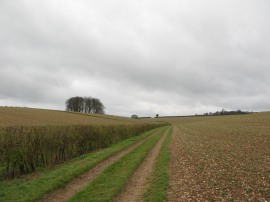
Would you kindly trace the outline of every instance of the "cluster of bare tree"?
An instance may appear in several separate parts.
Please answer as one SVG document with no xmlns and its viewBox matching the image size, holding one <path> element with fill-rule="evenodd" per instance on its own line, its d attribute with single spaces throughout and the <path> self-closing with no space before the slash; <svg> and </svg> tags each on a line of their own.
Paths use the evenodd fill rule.
<svg viewBox="0 0 270 202">
<path fill-rule="evenodd" d="M 105 108 L 101 101 L 99 99 L 90 97 L 83 97 L 75 96 L 77 97 L 72 97 L 67 100 L 66 101 L 66 110 L 69 111 L 79 112 L 88 113 L 104 114 L 104 108 Z"/>
<path fill-rule="evenodd" d="M 137 119 L 139 118 L 138 115 L 134 114 L 130 117 L 132 118 Z"/>
</svg>

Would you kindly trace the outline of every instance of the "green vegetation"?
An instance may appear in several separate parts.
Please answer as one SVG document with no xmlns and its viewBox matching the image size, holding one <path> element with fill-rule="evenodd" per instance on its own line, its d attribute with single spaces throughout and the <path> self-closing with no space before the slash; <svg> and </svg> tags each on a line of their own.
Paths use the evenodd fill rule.
<svg viewBox="0 0 270 202">
<path fill-rule="evenodd" d="M 132 174 L 138 167 L 144 159 L 150 150 L 160 138 L 164 133 L 167 128 L 168 127 L 164 127 L 158 134 L 152 137 L 131 151 L 109 167 L 98 177 L 83 190 L 74 196 L 70 201 L 111 201 L 117 194 L 121 192 L 128 179 Z"/>
<path fill-rule="evenodd" d="M 107 147 L 113 144 L 165 124 L 154 122 L 144 121 L 121 117 L 106 115 L 88 115 L 80 113 L 72 113 L 60 111 L 25 108 L 0 107 L 0 167 L 5 166 L 6 173 L 13 177 L 17 174 L 20 174 L 32 172 L 41 167 L 48 167 L 63 162 L 88 152 Z"/>
<path fill-rule="evenodd" d="M 62 187 L 76 177 L 87 171 L 96 165 L 100 162 L 112 156 L 117 152 L 130 145 L 142 139 L 147 137 L 157 131 L 159 129 L 155 129 L 145 133 L 141 135 L 130 138 L 103 150 L 83 155 L 71 161 L 64 164 L 53 170 L 48 169 L 44 172 L 40 173 L 35 177 L 31 179 L 25 177 L 21 179 L 5 180 L 0 181 L 0 201 L 34 201 L 43 197 L 47 193 Z"/>
<path fill-rule="evenodd" d="M 167 191 L 169 184 L 169 179 L 168 166 L 170 158 L 169 145 L 171 138 L 173 127 L 171 127 L 164 142 L 162 146 L 159 154 L 156 160 L 153 171 L 151 175 L 151 177 L 149 181 L 149 186 L 144 195 L 144 201 L 148 202 L 153 201 L 158 202 L 167 200 L 166 199 Z"/>
<path fill-rule="evenodd" d="M 47 167 L 73 158 L 88 152 L 107 147 L 113 144 L 142 133 L 157 127 L 157 123 L 153 125 L 146 124 L 142 125 L 125 125 L 103 126 L 80 125 L 72 126 L 12 126 L 3 128 L 0 132 L 0 163 L 6 165 L 6 172 L 11 174 L 13 178 L 16 172 L 25 173 L 33 172 L 39 167 Z"/>
</svg>

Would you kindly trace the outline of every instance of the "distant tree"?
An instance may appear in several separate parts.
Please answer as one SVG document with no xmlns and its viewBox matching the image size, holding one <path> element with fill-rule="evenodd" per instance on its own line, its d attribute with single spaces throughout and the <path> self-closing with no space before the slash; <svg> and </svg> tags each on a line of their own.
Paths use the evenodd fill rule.
<svg viewBox="0 0 270 202">
<path fill-rule="evenodd" d="M 223 108 L 221 111 L 217 111 L 213 113 L 214 112 L 205 113 L 202 115 L 207 116 L 207 115 L 210 116 L 225 115 L 233 115 L 244 114 L 248 114 L 253 112 L 250 112 L 246 111 L 247 112 L 242 111 L 239 109 L 236 111 L 227 111 Z M 197 116 L 197 115 L 198 114 L 194 115 Z"/>
<path fill-rule="evenodd" d="M 156 118 L 160 117 L 159 116 L 159 114 L 156 114 Z"/>
<path fill-rule="evenodd" d="M 100 114 L 104 114 L 104 106 L 99 99 L 96 98 L 92 98 L 93 113 Z"/>
<path fill-rule="evenodd" d="M 93 104 L 92 99 L 94 98 L 90 97 L 84 97 L 84 112 L 87 113 L 93 113 Z"/>
<path fill-rule="evenodd" d="M 131 117 L 131 118 L 138 119 L 139 117 L 135 114 L 134 113 Z"/>
<path fill-rule="evenodd" d="M 238 114 L 244 113 L 239 109 L 235 112 Z"/>
<path fill-rule="evenodd" d="M 66 103 L 66 110 L 70 111 L 79 112 L 83 112 L 84 100 L 82 97 L 76 96 L 77 97 L 72 97 L 67 100 Z"/>
<path fill-rule="evenodd" d="M 226 114 L 226 112 L 224 108 L 220 111 L 220 115 L 222 115 Z"/>
<path fill-rule="evenodd" d="M 84 97 L 75 96 L 77 97 L 72 97 L 67 100 L 66 101 L 66 110 L 69 111 L 78 112 L 91 113 L 104 114 L 104 108 L 105 108 L 103 104 L 99 99 L 90 97 Z"/>
</svg>

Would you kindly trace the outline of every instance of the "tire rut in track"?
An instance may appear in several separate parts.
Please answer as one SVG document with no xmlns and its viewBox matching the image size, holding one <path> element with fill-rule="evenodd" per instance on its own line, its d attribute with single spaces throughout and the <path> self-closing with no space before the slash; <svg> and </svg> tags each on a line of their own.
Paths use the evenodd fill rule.
<svg viewBox="0 0 270 202">
<path fill-rule="evenodd" d="M 148 179 L 150 176 L 153 169 L 153 166 L 155 162 L 155 160 L 158 155 L 162 145 L 168 133 L 169 129 L 166 130 L 166 131 L 160 139 L 152 149 L 139 167 L 131 177 L 126 185 L 124 189 L 113 201 L 116 202 L 127 202 L 143 201 L 143 195 L 148 186 Z"/>
<path fill-rule="evenodd" d="M 161 129 L 157 130 L 157 131 L 145 138 L 136 142 L 120 151 L 111 157 L 105 160 L 98 164 L 88 171 L 79 176 L 74 179 L 64 187 L 50 193 L 44 196 L 39 202 L 62 202 L 67 201 L 78 192 L 86 186 L 99 175 L 109 166 L 113 163 L 132 150 L 141 144 L 148 139 L 157 134 L 160 130 Z"/>
</svg>

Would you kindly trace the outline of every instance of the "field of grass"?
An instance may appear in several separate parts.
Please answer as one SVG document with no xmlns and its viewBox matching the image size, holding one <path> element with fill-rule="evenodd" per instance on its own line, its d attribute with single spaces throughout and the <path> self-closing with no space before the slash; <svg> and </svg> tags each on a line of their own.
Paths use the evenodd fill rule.
<svg viewBox="0 0 270 202">
<path fill-rule="evenodd" d="M 0 107 L 0 127 L 12 126 L 16 125 L 33 126 L 44 126 L 51 125 L 55 126 L 64 125 L 107 125 L 130 124 L 144 124 L 148 122 L 147 120 L 135 119 L 110 115 L 92 114 L 88 114 L 69 112 L 63 111 L 49 110 L 26 108 L 2 107 Z"/>
<path fill-rule="evenodd" d="M 185 157 L 186 162 L 186 168 L 194 171 L 190 180 L 196 181 L 197 186 L 206 187 L 201 194 L 205 194 L 204 198 L 210 200 L 230 200 L 245 201 L 249 200 L 254 201 L 270 201 L 270 113 L 253 113 L 255 114 L 230 116 L 204 117 L 194 117 L 176 118 L 169 120 L 173 123 L 176 124 L 179 130 L 179 137 L 181 141 L 183 152 L 181 155 Z"/>
</svg>

